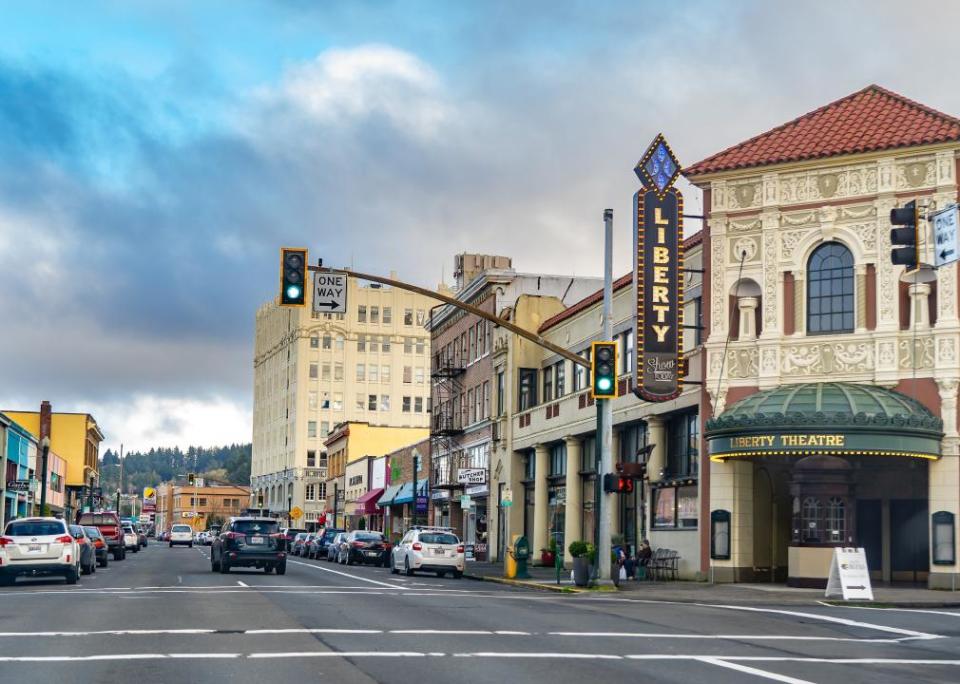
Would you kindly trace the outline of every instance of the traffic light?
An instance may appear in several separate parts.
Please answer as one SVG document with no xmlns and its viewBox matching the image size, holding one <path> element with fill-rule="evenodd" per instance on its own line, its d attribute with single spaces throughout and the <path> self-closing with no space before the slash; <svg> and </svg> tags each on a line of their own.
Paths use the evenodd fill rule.
<svg viewBox="0 0 960 684">
<path fill-rule="evenodd" d="M 190 472 L 192 473 L 188 473 L 188 477 L 187 477 L 189 485 L 193 486 L 195 483 L 195 477 L 196 479 L 195 473 Z"/>
<path fill-rule="evenodd" d="M 308 253 L 306 248 L 281 248 L 281 259 L 280 306 L 297 307 L 305 306 L 306 279 L 307 269 L 307 257 Z"/>
<path fill-rule="evenodd" d="M 919 256 L 919 248 L 920 244 L 919 235 L 920 224 L 919 217 L 919 209 L 914 199 L 902 207 L 891 209 L 890 214 L 890 221 L 893 226 L 903 226 L 899 228 L 892 228 L 890 232 L 891 242 L 893 246 L 891 250 L 891 261 L 893 265 L 904 265 L 909 271 L 918 268 L 920 263 Z"/>
<path fill-rule="evenodd" d="M 630 477 L 624 477 L 612 473 L 604 474 L 603 485 L 604 492 L 608 493 L 629 494 L 634 492 L 634 480 Z"/>
<path fill-rule="evenodd" d="M 617 342 L 593 342 L 591 346 L 591 397 L 597 399 L 617 398 L 618 394 L 617 379 Z"/>
</svg>

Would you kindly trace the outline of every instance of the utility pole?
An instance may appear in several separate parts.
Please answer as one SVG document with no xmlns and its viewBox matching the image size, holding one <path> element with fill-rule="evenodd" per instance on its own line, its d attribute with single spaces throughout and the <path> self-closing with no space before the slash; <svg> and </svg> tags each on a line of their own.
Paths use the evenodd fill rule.
<svg viewBox="0 0 960 684">
<path fill-rule="evenodd" d="M 50 440 L 49 436 L 45 436 L 41 441 L 42 457 L 40 480 L 41 487 L 40 502 L 40 509 L 38 515 L 43 516 L 46 503 L 47 481 L 47 476 L 48 458 L 50 446 Z"/>
<path fill-rule="evenodd" d="M 609 581 L 611 577 L 611 533 L 611 507 L 614 501 L 613 496 L 604 492 L 602 487 L 598 487 L 597 497 L 599 538 L 597 547 L 599 575 L 600 581 Z M 612 342 L 612 273 L 613 213 L 612 209 L 605 209 L 603 214 L 605 235 L 604 272 L 604 280 L 601 339 Z M 597 474 L 597 482 L 602 482 L 603 475 L 613 471 L 612 449 L 612 427 L 613 420 L 611 399 L 596 399 L 598 423 L 597 430 L 597 441 L 600 452 L 600 468 Z"/>
</svg>

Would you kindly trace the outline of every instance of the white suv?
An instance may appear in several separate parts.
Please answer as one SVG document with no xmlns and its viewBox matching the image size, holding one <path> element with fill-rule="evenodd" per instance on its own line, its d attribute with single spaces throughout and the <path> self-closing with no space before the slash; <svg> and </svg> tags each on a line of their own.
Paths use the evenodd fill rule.
<svg viewBox="0 0 960 684">
<path fill-rule="evenodd" d="M 171 548 L 175 545 L 179 545 L 183 544 L 192 547 L 193 545 L 193 531 L 191 526 L 186 524 L 174 524 L 171 529 L 169 544 Z"/>
<path fill-rule="evenodd" d="M 465 567 L 465 548 L 451 528 L 431 527 L 414 527 L 409 530 L 403 538 L 393 549 L 391 555 L 391 572 L 395 574 L 402 570 L 408 575 L 413 575 L 414 571 L 418 570 L 435 572 L 439 578 L 450 572 L 457 579 L 461 578 Z"/>
<path fill-rule="evenodd" d="M 13 520 L 7 524 L 4 535 L 0 537 L 0 586 L 13 584 L 17 576 L 64 575 L 67 584 L 76 584 L 80 571 L 80 548 L 63 520 L 50 517 L 36 517 Z"/>
</svg>

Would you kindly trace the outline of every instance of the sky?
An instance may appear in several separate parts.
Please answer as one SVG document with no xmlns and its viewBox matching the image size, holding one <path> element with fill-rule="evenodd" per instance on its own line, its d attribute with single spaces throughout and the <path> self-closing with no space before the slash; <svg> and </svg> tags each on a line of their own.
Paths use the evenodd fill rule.
<svg viewBox="0 0 960 684">
<path fill-rule="evenodd" d="M 821 0 L 802 3 L 755 0 L 660 2 L 278 0 L 0 1 L 0 409 L 36 409 L 45 398 L 59 411 L 91 412 L 107 436 L 105 448 L 242 443 L 251 440 L 254 313 L 275 295 L 279 246 L 305 245 L 328 265 L 347 265 L 433 287 L 452 271 L 453 255 L 463 251 L 508 254 L 520 271 L 594 276 L 602 272 L 602 211 L 614 208 L 616 273 L 630 269 L 630 198 L 639 185 L 632 168 L 659 131 L 686 165 L 875 82 L 952 115 L 960 115 L 955 33 L 960 3 Z M 699 194 L 686 183 L 687 208 L 699 214 Z"/>
</svg>

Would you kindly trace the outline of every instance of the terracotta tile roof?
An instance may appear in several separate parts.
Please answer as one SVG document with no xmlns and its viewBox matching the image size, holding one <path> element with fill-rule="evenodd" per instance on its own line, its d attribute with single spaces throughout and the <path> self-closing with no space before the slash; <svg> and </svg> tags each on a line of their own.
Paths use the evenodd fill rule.
<svg viewBox="0 0 960 684">
<path fill-rule="evenodd" d="M 876 85 L 872 85 L 833 102 L 762 134 L 713 155 L 684 169 L 683 173 L 687 176 L 787 162 L 960 140 L 960 120 L 918 103 Z"/>
<path fill-rule="evenodd" d="M 542 333 L 557 324 L 602 301 L 603 293 L 602 288 L 544 321 L 537 331 Z M 633 275 L 632 271 L 613 281 L 613 289 L 614 293 L 627 286 L 633 286 Z M 685 251 L 701 243 L 703 239 L 703 230 L 683 240 Z"/>
</svg>

